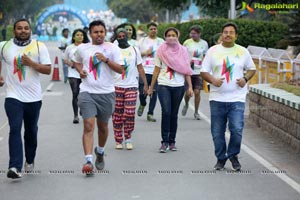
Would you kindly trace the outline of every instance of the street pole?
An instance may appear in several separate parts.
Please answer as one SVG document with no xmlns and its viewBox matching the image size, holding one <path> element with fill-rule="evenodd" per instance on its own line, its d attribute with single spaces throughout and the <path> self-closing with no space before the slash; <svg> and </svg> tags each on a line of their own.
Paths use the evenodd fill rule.
<svg viewBox="0 0 300 200">
<path fill-rule="evenodd" d="M 230 0 L 230 19 L 235 19 L 236 17 L 236 12 L 235 8 L 236 4 L 236 0 Z"/>
<path fill-rule="evenodd" d="M 169 9 L 167 9 L 166 12 L 166 23 L 169 23 Z"/>
</svg>

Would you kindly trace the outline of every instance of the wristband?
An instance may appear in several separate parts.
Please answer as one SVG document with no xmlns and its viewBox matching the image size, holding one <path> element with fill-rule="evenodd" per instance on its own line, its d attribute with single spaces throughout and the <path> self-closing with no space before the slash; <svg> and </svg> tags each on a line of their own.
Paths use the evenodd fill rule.
<svg viewBox="0 0 300 200">
<path fill-rule="evenodd" d="M 106 58 L 105 63 L 108 63 L 109 62 L 109 58 Z"/>
<path fill-rule="evenodd" d="M 243 77 L 246 83 L 248 82 L 248 80 L 245 76 Z"/>
</svg>

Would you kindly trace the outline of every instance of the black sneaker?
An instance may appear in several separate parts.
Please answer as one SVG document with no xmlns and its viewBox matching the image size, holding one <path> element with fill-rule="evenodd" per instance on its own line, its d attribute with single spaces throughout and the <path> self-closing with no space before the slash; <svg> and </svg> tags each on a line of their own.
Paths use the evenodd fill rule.
<svg viewBox="0 0 300 200">
<path fill-rule="evenodd" d="M 230 160 L 232 164 L 232 170 L 235 171 L 240 171 L 241 169 L 241 165 L 238 160 L 238 157 L 236 156 L 234 156 L 230 158 Z"/>
<path fill-rule="evenodd" d="M 105 153 L 101 154 L 97 152 L 97 147 L 95 147 L 94 151 L 96 155 L 96 158 L 95 165 L 98 170 L 103 170 L 105 166 L 104 158 L 104 154 Z"/>
<path fill-rule="evenodd" d="M 224 160 L 218 160 L 214 167 L 215 170 L 224 170 L 224 166 L 225 166 L 227 160 L 226 159 Z"/>
<path fill-rule="evenodd" d="M 9 168 L 8 172 L 7 173 L 7 178 L 16 179 L 22 178 L 22 173 L 20 173 L 17 169 L 13 167 L 14 168 Z"/>
</svg>

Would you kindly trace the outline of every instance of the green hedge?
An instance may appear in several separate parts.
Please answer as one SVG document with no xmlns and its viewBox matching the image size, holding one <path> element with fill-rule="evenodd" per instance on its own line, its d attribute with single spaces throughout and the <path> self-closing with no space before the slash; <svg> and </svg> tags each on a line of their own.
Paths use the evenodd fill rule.
<svg viewBox="0 0 300 200">
<path fill-rule="evenodd" d="M 241 19 L 235 20 L 231 20 L 220 18 L 214 19 L 206 19 L 196 20 L 180 24 L 160 24 L 158 27 L 158 35 L 162 38 L 164 32 L 168 27 L 172 26 L 180 30 L 181 34 L 180 39 L 180 43 L 189 38 L 189 29 L 192 25 L 197 24 L 203 28 L 202 33 L 202 38 L 208 42 L 211 47 L 212 43 L 212 37 L 217 33 L 221 32 L 222 25 L 229 21 L 235 22 L 238 26 L 238 38 L 236 43 L 246 47 L 249 45 L 259 46 L 269 48 L 286 48 L 286 46 L 280 45 L 280 41 L 284 39 L 288 34 L 289 29 L 287 25 L 282 23 L 274 22 L 261 21 Z"/>
<path fill-rule="evenodd" d="M 8 25 L 6 28 L 6 40 L 8 40 L 12 38 L 13 36 L 13 25 Z M 0 41 L 3 41 L 2 34 L 0 34 Z M 3 26 L 0 26 L 0 31 L 2 31 Z"/>
</svg>

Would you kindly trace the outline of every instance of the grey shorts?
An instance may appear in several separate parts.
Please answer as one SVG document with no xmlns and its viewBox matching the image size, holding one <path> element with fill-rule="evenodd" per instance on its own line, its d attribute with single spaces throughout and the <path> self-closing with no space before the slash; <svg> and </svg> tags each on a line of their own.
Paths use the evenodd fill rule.
<svg viewBox="0 0 300 200">
<path fill-rule="evenodd" d="M 87 92 L 80 92 L 78 98 L 78 105 L 80 109 L 81 114 L 83 118 L 84 119 L 88 119 L 96 116 L 99 121 L 107 123 L 112 114 L 114 110 L 115 104 L 115 93 L 101 94 L 91 94 Z"/>
</svg>

